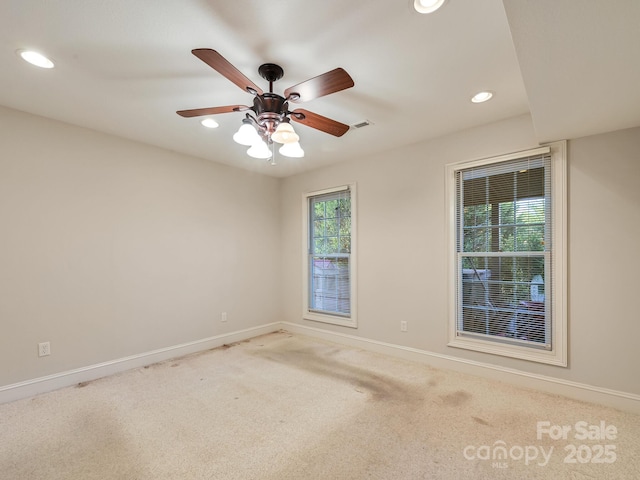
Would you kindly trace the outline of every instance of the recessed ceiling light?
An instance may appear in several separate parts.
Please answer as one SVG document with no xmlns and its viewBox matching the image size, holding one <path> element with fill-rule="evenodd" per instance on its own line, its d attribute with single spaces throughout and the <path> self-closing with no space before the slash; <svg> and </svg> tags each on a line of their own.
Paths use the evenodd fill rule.
<svg viewBox="0 0 640 480">
<path fill-rule="evenodd" d="M 485 102 L 489 100 L 493 97 L 493 93 L 490 91 L 481 91 L 474 95 L 471 99 L 472 103 L 480 103 Z"/>
<path fill-rule="evenodd" d="M 218 128 L 219 126 L 218 122 L 211 118 L 206 118 L 201 121 L 201 123 L 202 125 L 208 128 Z"/>
<path fill-rule="evenodd" d="M 20 57 L 29 63 L 36 66 L 49 69 L 54 67 L 54 63 L 50 59 L 39 53 L 35 51 L 29 50 L 17 50 Z"/>
<path fill-rule="evenodd" d="M 448 0 L 413 0 L 414 7 L 417 12 L 424 14 L 432 13 L 439 9 Z"/>
</svg>

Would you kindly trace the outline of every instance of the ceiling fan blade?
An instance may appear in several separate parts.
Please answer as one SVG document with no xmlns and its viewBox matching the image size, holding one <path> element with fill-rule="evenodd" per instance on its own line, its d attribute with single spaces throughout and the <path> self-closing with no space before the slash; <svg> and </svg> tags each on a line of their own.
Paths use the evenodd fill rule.
<svg viewBox="0 0 640 480">
<path fill-rule="evenodd" d="M 294 103 L 304 102 L 346 89 L 354 86 L 354 81 L 344 69 L 340 68 L 335 69 L 291 87 L 284 91 L 284 96 Z"/>
<path fill-rule="evenodd" d="M 323 116 L 304 109 L 297 109 L 291 113 L 290 118 L 294 121 L 335 136 L 340 137 L 346 133 L 350 128 L 349 126 Z"/>
<path fill-rule="evenodd" d="M 261 96 L 264 92 L 215 50 L 202 48 L 192 50 L 193 54 L 239 87 L 244 91 L 248 91 L 250 93 L 256 93 Z"/>
<path fill-rule="evenodd" d="M 207 115 L 211 115 L 223 113 L 227 113 L 243 111 L 251 109 L 250 107 L 243 105 L 230 105 L 228 106 L 214 107 L 185 110 L 177 111 L 176 113 L 181 116 L 187 118 Z"/>
</svg>

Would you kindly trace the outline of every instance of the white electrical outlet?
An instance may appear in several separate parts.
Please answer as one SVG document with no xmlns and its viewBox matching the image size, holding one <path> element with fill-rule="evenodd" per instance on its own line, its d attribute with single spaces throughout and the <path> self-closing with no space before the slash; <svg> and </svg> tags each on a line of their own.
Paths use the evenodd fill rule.
<svg viewBox="0 0 640 480">
<path fill-rule="evenodd" d="M 221 312 L 221 322 L 227 322 L 227 312 Z"/>
<path fill-rule="evenodd" d="M 39 357 L 47 356 L 50 355 L 50 342 L 43 342 L 38 344 L 38 353 Z"/>
<path fill-rule="evenodd" d="M 407 332 L 407 321 L 401 321 L 400 324 L 400 328 L 402 332 Z"/>
</svg>

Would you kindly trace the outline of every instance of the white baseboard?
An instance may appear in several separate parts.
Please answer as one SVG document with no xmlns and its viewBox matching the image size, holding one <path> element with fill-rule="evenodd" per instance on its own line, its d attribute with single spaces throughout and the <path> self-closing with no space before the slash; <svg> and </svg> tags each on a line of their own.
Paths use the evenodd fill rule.
<svg viewBox="0 0 640 480">
<path fill-rule="evenodd" d="M 458 358 L 394 344 L 387 343 L 338 332 L 287 322 L 275 322 L 269 324 L 185 343 L 93 365 L 4 386 L 0 386 L 0 404 L 33 396 L 109 375 L 232 343 L 283 329 L 288 331 L 345 345 L 426 364 L 435 368 L 446 369 L 501 381 L 514 385 L 599 404 L 638 414 L 640 414 L 640 395 L 593 386 L 589 385 Z"/>
<path fill-rule="evenodd" d="M 436 368 L 451 370 L 500 381 L 521 387 L 533 389 L 578 400 L 590 402 L 634 413 L 640 415 L 640 395 L 590 385 L 488 364 L 480 362 L 472 361 L 404 346 L 377 341 L 344 333 L 330 331 L 308 326 L 286 322 L 281 322 L 281 328 L 293 333 L 306 335 L 365 350 L 372 351 L 412 361 L 423 363 Z"/>
<path fill-rule="evenodd" d="M 278 322 L 202 339 L 191 342 L 168 347 L 71 370 L 0 387 L 0 403 L 5 403 L 47 392 L 132 369 L 221 346 L 276 331 L 282 328 L 282 324 Z"/>
</svg>

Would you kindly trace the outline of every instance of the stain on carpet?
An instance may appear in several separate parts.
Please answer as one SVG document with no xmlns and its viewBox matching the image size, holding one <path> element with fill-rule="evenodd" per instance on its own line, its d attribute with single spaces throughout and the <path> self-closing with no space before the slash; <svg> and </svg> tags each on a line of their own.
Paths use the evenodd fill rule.
<svg viewBox="0 0 640 480">
<path fill-rule="evenodd" d="M 464 404 L 471 400 L 472 395 L 467 392 L 462 390 L 459 390 L 452 393 L 440 396 L 445 405 L 456 407 Z"/>
<path fill-rule="evenodd" d="M 415 404 L 424 400 L 422 393 L 411 385 L 392 377 L 375 372 L 375 371 L 349 364 L 342 360 L 334 358 L 342 351 L 337 348 L 294 348 L 280 345 L 275 348 L 269 348 L 252 351 L 252 354 L 275 362 L 294 366 L 314 374 L 340 381 L 352 386 L 356 391 L 368 393 L 371 400 L 378 402 L 411 403 Z"/>
<path fill-rule="evenodd" d="M 490 425 L 488 422 L 481 418 L 474 416 L 472 416 L 472 419 L 476 422 L 482 425 L 488 426 Z"/>
</svg>

